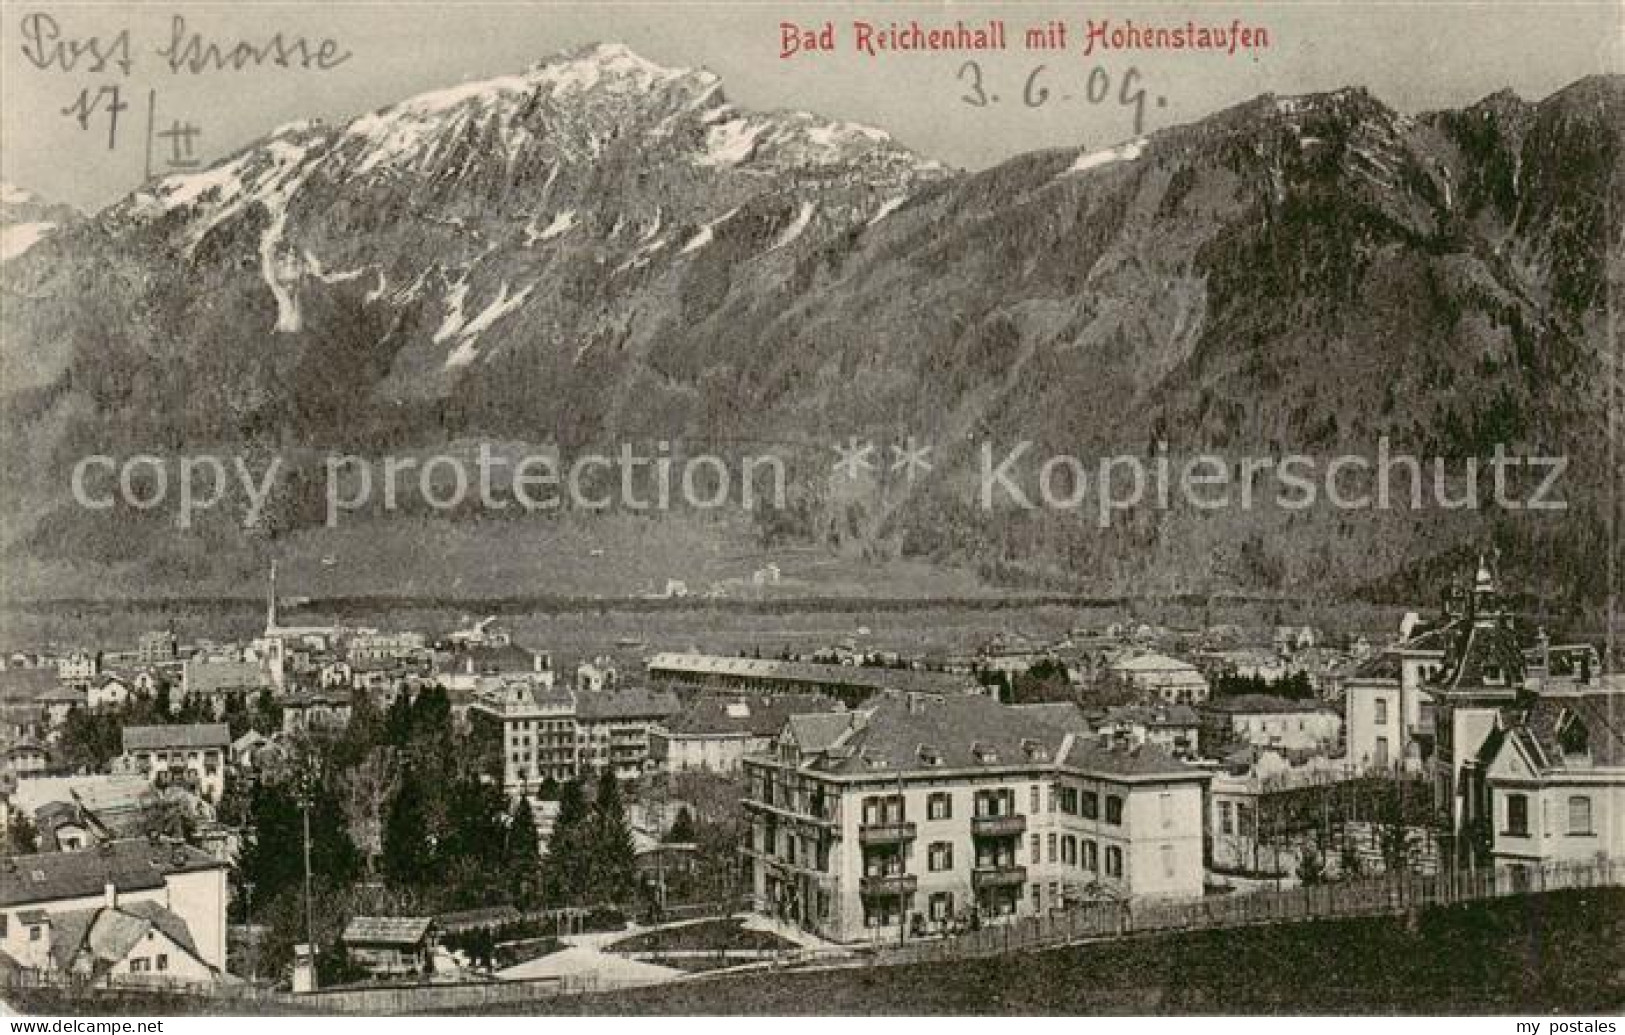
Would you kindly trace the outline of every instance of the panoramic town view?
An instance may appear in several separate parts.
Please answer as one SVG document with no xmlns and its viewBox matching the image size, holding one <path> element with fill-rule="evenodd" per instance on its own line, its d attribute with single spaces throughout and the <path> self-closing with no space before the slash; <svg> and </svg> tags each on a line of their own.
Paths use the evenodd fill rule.
<svg viewBox="0 0 1625 1035">
<path fill-rule="evenodd" d="M 1602 1035 L 1625 998 L 1625 620 L 1621 620 L 1625 229 L 1625 23 L 1616 4 L 1506 7 L 1466 23 L 1437 5 L 1131 5 L 1091 12 L 1037 5 L 391 5 L 334 5 L 5 5 L 0 30 L 0 803 L 0 1000 L 7 1014 L 72 1017 L 527 1015 L 1560 1016 Z M 1528 61 L 1482 60 L 1508 38 L 1527 41 Z"/>
</svg>

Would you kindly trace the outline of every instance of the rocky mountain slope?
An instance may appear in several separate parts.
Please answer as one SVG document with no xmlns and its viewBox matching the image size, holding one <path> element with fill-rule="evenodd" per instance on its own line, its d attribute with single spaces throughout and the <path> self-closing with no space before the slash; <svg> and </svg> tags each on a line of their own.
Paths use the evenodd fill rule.
<svg viewBox="0 0 1625 1035">
<path fill-rule="evenodd" d="M 70 206 L 48 202 L 29 191 L 8 183 L 0 182 L 0 263 L 20 256 L 40 240 L 80 218 L 80 214 Z"/>
<path fill-rule="evenodd" d="M 1593 596 L 1601 461 L 1603 305 L 1621 201 L 1625 79 L 1586 79 L 1536 104 L 1499 94 L 1464 110 L 1403 117 L 1360 90 L 1257 101 L 1105 151 L 1036 152 L 970 175 L 915 156 L 880 131 L 803 114 L 739 111 L 710 72 L 663 69 L 609 44 L 557 56 L 521 74 L 424 95 L 342 125 L 289 125 L 204 172 L 157 181 L 82 223 L 65 225 L 1 266 L 7 539 L 13 556 L 141 562 L 148 552 L 63 500 L 66 468 L 85 451 L 318 448 L 378 453 L 481 438 L 574 451 L 629 439 L 727 451 L 764 439 L 799 450 L 793 511 L 753 516 L 756 545 L 810 540 L 842 552 L 980 565 L 988 576 L 1017 583 L 1174 591 L 1351 587 L 1407 577 L 1494 538 L 1555 593 Z M 1493 447 L 1569 454 L 1572 509 L 1559 519 L 1507 513 L 1135 509 L 1101 530 L 1086 513 L 986 513 L 975 505 L 979 448 L 1034 441 L 1033 457 L 1214 450 L 1230 455 L 1373 453 L 1379 435 L 1400 450 L 1462 462 Z M 830 478 L 827 445 L 851 435 L 931 441 L 935 471 L 927 480 Z M 285 485 L 270 532 L 291 548 L 321 517 L 315 476 Z M 231 537 L 219 528 L 189 532 L 218 551 Z"/>
</svg>

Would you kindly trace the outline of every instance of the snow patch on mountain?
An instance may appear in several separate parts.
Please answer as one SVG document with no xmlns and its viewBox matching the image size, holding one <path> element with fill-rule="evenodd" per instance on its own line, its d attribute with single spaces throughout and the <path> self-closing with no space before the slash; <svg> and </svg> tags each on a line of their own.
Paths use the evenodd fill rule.
<svg viewBox="0 0 1625 1035">
<path fill-rule="evenodd" d="M 714 240 L 714 232 L 716 228 L 731 219 L 740 209 L 735 207 L 716 219 L 702 225 L 698 231 L 681 249 L 678 254 L 690 254 L 706 246 Z"/>
<path fill-rule="evenodd" d="M 478 337 L 499 320 L 520 308 L 532 293 L 534 284 L 510 295 L 510 284 L 506 281 L 502 282 L 495 298 L 477 314 L 465 322 L 462 315 L 469 290 L 466 279 L 456 285 L 449 300 L 446 319 L 434 340 L 439 343 L 452 336 L 457 336 L 458 343 L 445 360 L 444 369 L 452 369 L 469 365 L 477 356 Z"/>
<path fill-rule="evenodd" d="M 550 241 L 565 234 L 576 225 L 576 212 L 573 208 L 557 213 L 548 226 L 537 232 L 534 228 L 534 221 L 527 225 L 525 243 L 528 248 L 538 243 Z"/>
<path fill-rule="evenodd" d="M 696 165 L 711 168 L 736 166 L 749 159 L 755 148 L 757 139 L 768 127 L 764 124 L 752 124 L 750 120 L 743 118 L 736 118 L 712 127 L 707 134 L 706 151 L 694 160 Z"/>
<path fill-rule="evenodd" d="M 275 328 L 278 333 L 296 333 L 302 329 L 302 316 L 297 295 L 297 285 L 306 268 L 302 254 L 283 244 L 288 218 L 288 204 L 309 175 L 309 169 L 302 165 L 308 153 L 305 148 L 285 140 L 272 140 L 269 147 L 278 170 L 254 197 L 270 213 L 271 218 L 260 240 L 261 273 L 276 302 L 278 312 Z"/>
<path fill-rule="evenodd" d="M 818 206 L 812 201 L 803 201 L 795 219 L 776 240 L 769 251 L 775 251 L 788 245 L 800 237 L 810 224 Z"/>
<path fill-rule="evenodd" d="M 886 200 L 867 222 L 866 226 L 874 226 L 890 215 L 903 205 L 908 198 L 905 194 Z"/>
<path fill-rule="evenodd" d="M 8 261 L 23 254 L 48 235 L 56 228 L 57 224 L 52 222 L 37 221 L 0 226 L 0 262 Z"/>
<path fill-rule="evenodd" d="M 1137 138 L 1100 151 L 1082 153 L 1066 171 L 1068 174 L 1084 172 L 1122 162 L 1134 161 L 1143 153 L 1146 142 L 1144 138 Z"/>
</svg>

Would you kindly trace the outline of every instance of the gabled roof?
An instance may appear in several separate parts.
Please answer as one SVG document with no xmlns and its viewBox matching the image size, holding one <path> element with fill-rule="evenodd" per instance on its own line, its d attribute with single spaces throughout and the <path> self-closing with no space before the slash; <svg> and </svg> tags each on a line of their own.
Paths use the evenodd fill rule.
<svg viewBox="0 0 1625 1035">
<path fill-rule="evenodd" d="M 830 713 L 842 710 L 840 703 L 824 695 L 812 694 L 752 695 L 744 694 L 701 694 L 665 725 L 672 735 L 709 736 L 736 735 L 775 736 L 792 715 Z"/>
<path fill-rule="evenodd" d="M 628 687 L 601 691 L 584 691 L 576 694 L 576 715 L 580 720 L 658 719 L 676 715 L 682 707 L 676 696 L 670 692 Z"/>
<path fill-rule="evenodd" d="M 1437 687 L 1446 691 L 1515 688 L 1523 684 L 1525 659 L 1509 620 L 1485 618 L 1460 623 L 1453 629 L 1451 647 L 1447 652 L 1446 665 L 1437 682 Z M 1488 681 L 1492 672 L 1498 674 L 1498 681 Z"/>
<path fill-rule="evenodd" d="M 989 767 L 1025 767 L 1049 765 L 1066 734 L 1036 716 L 978 695 L 889 694 L 879 696 L 872 707 L 858 713 L 839 755 L 827 752 L 811 766 L 818 771 L 849 774 L 898 773 L 936 769 L 963 769 Z"/>
<path fill-rule="evenodd" d="M 356 916 L 351 919 L 345 928 L 341 940 L 347 944 L 416 946 L 424 941 L 433 922 L 430 917 L 380 917 Z"/>
<path fill-rule="evenodd" d="M 228 724 L 188 724 L 184 725 L 132 726 L 123 728 L 123 751 L 205 748 L 227 748 L 231 741 Z"/>
<path fill-rule="evenodd" d="M 1564 745 L 1564 730 L 1572 723 L 1580 724 L 1570 735 L 1583 731 L 1588 768 L 1625 767 L 1625 692 L 1612 691 L 1570 695 L 1540 696 L 1520 721 L 1513 724 L 1511 732 L 1538 767 L 1547 772 L 1569 768 Z"/>
<path fill-rule="evenodd" d="M 1062 768 L 1088 775 L 1158 777 L 1173 779 L 1207 779 L 1208 773 L 1180 761 L 1159 745 L 1151 743 L 1123 746 L 1103 744 L 1091 738 L 1075 737 L 1068 740 L 1059 763 Z"/>
<path fill-rule="evenodd" d="M 854 713 L 838 712 L 834 713 L 798 714 L 789 716 L 785 728 L 800 751 L 804 753 L 814 753 L 824 751 L 838 742 L 851 728 L 855 717 Z"/>
<path fill-rule="evenodd" d="M 165 875 L 225 868 L 225 864 L 196 849 L 184 845 L 154 844 L 143 838 L 109 842 L 84 851 L 26 854 L 0 860 L 0 907 L 102 895 L 106 884 L 112 883 L 121 893 L 163 887 Z"/>
<path fill-rule="evenodd" d="M 53 916 L 53 932 L 50 953 L 58 969 L 66 970 L 72 967 L 82 950 L 89 950 L 93 971 L 100 972 L 121 961 L 153 930 L 161 932 L 183 950 L 202 962 L 198 949 L 186 922 L 161 904 L 150 901 L 134 901 L 111 907 L 62 912 Z"/>
<path fill-rule="evenodd" d="M 1008 706 L 1017 711 L 1033 717 L 1064 732 L 1087 734 L 1093 731 L 1093 727 L 1081 708 L 1074 702 L 1043 702 Z"/>
</svg>

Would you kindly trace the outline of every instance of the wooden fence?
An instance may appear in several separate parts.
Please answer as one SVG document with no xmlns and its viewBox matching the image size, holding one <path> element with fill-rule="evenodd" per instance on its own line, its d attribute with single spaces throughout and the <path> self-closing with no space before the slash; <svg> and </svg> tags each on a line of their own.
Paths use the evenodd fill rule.
<svg viewBox="0 0 1625 1035">
<path fill-rule="evenodd" d="M 1343 918 L 1401 915 L 1429 907 L 1548 891 L 1625 886 L 1625 861 L 1600 861 L 1596 863 L 1425 875 L 1397 875 L 1365 880 L 1184 900 L 1093 904 L 947 937 L 922 939 L 895 946 L 793 951 L 771 961 L 753 962 L 740 958 L 738 970 L 887 965 L 971 959 L 1140 935 Z M 147 978 L 135 983 L 89 985 L 62 974 L 23 970 L 0 977 L 0 988 L 47 990 L 88 1002 L 109 996 L 173 996 L 209 1001 L 201 1012 L 257 1013 L 297 1012 L 382 1015 L 433 1012 L 521 1002 L 629 987 L 587 975 L 565 979 L 351 987 L 298 995 L 245 984 L 204 984 Z"/>
<path fill-rule="evenodd" d="M 1097 903 L 996 925 L 961 934 L 864 950 L 869 963 L 879 965 L 977 958 L 1136 935 L 1225 928 L 1326 919 L 1399 915 L 1424 908 L 1529 893 L 1586 888 L 1625 886 L 1625 861 L 1601 861 L 1594 863 L 1421 875 L 1399 874 L 1371 879 L 1183 900 Z"/>
</svg>

